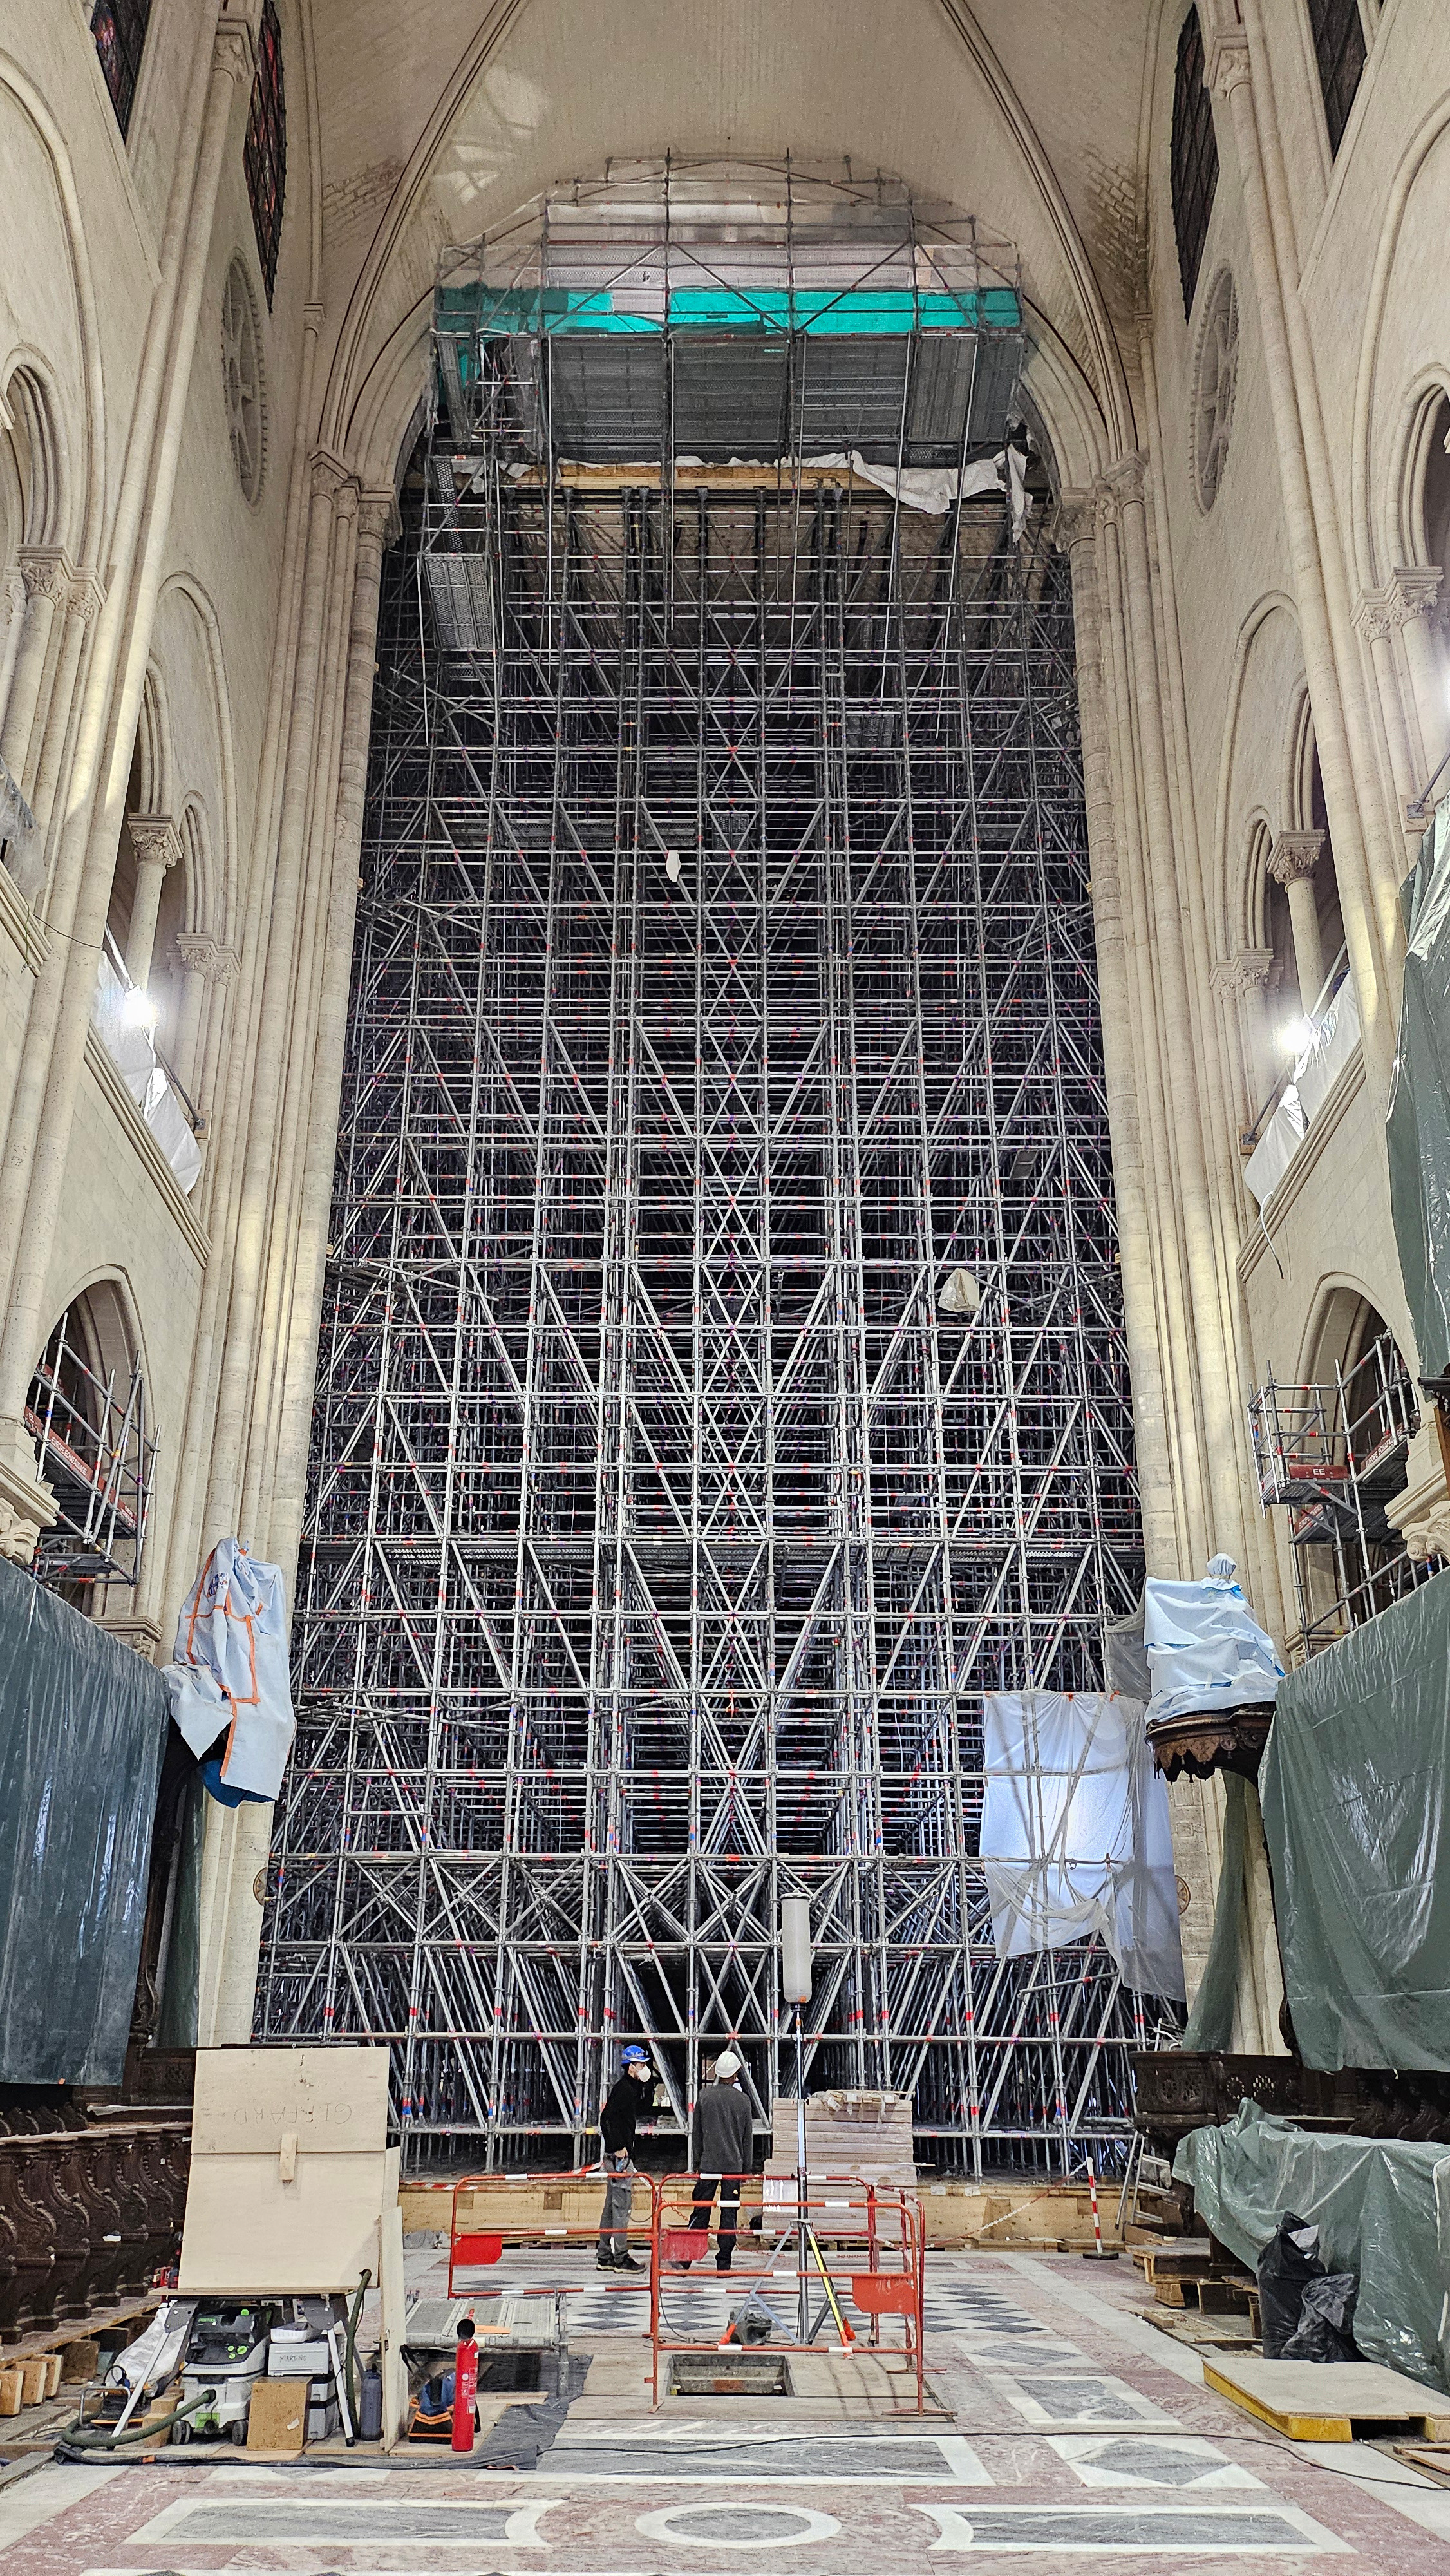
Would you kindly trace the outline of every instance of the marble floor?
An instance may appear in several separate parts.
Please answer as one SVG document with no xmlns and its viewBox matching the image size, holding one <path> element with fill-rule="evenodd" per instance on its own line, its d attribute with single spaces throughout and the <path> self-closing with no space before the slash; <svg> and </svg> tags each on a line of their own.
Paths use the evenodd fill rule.
<svg viewBox="0 0 1450 2576">
<path fill-rule="evenodd" d="M 1450 2565 L 1450 2496 L 1374 2445 L 1289 2445 L 1204 2388 L 1199 2357 L 1143 2320 L 1144 2285 L 1128 2263 L 1097 2268 L 1072 2257 L 997 2255 L 929 2257 L 928 2368 L 936 2411 L 849 2420 L 806 2399 L 677 2400 L 656 2415 L 648 2412 L 645 2290 L 595 2273 L 589 2248 L 508 2254 L 489 2285 L 519 2296 L 564 2288 L 570 2350 L 601 2364 L 529 2469 L 454 2468 L 443 2458 L 314 2457 L 281 2469 L 221 2452 L 147 2466 L 45 2467 L 0 2488 L 3 2576 L 203 2576 L 228 2569 L 288 2576 L 491 2576 L 508 2569 L 557 2576 L 700 2576 L 785 2567 L 835 2576 L 904 2576 L 971 2555 L 978 2564 L 1123 2560 L 1140 2567 L 1351 2559 L 1380 2576 Z M 694 2336 L 713 2338 L 743 2283 L 705 2272 L 671 2290 Z M 437 2254 L 423 2246 L 410 2254 L 411 2287 L 431 2297 L 444 2285 Z"/>
</svg>

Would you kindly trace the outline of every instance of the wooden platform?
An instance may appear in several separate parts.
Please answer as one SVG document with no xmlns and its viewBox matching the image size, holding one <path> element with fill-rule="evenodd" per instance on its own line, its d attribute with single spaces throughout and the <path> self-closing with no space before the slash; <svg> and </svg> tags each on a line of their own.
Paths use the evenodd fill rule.
<svg viewBox="0 0 1450 2576">
<path fill-rule="evenodd" d="M 1385 2438 L 1392 2431 L 1430 2443 L 1450 2439 L 1450 2398 L 1400 2374 L 1365 2362 L 1319 2363 L 1221 2355 L 1202 2363 L 1205 2384 L 1292 2440 L 1349 2441 L 1355 2438 Z"/>
</svg>

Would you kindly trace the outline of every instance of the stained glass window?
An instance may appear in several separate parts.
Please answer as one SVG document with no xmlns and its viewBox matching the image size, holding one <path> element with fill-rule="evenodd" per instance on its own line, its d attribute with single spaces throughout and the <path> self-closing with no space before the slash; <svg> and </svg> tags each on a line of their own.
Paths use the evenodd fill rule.
<svg viewBox="0 0 1450 2576">
<path fill-rule="evenodd" d="M 95 0 L 90 21 L 101 67 L 123 137 L 127 135 L 144 46 L 151 0 Z"/>
<path fill-rule="evenodd" d="M 1367 58 L 1358 0 L 1309 0 L 1309 18 L 1332 152 L 1337 154 Z"/>
<path fill-rule="evenodd" d="M 1217 180 L 1218 160 L 1211 96 L 1205 85 L 1203 44 L 1197 9 L 1189 9 L 1178 42 L 1172 117 L 1170 168 L 1173 216 L 1185 315 L 1189 314 L 1200 267 Z"/>
<path fill-rule="evenodd" d="M 245 152 L 245 172 L 268 305 L 273 299 L 284 207 L 286 172 L 286 116 L 280 28 L 274 0 L 264 0 L 258 39 L 258 59 L 250 105 Z"/>
</svg>

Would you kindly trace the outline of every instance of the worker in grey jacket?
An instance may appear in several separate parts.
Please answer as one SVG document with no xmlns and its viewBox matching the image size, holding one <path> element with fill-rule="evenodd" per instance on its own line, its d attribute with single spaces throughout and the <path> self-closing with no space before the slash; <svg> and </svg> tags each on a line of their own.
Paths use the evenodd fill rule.
<svg viewBox="0 0 1450 2576">
<path fill-rule="evenodd" d="M 715 2268 L 722 2273 L 731 2270 L 739 2205 L 739 2176 L 751 2170 L 753 2158 L 753 2126 L 749 2104 L 737 2087 L 740 2060 L 728 2049 L 716 2060 L 714 2081 L 703 2088 L 695 2105 L 692 2162 L 696 2175 L 690 2233 L 698 2239 L 698 2250 L 684 2265 L 703 2256 L 707 2248 L 709 2212 L 719 2188 L 720 2211 Z"/>
</svg>

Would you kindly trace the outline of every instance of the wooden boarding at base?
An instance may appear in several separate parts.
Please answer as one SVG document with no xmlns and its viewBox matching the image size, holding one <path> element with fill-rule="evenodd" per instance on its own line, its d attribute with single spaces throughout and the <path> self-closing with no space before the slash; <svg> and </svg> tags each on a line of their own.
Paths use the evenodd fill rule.
<svg viewBox="0 0 1450 2576">
<path fill-rule="evenodd" d="M 1349 2442 L 1357 2435 L 1383 2439 L 1387 2426 L 1403 2427 L 1430 2444 L 1450 2438 L 1450 2398 L 1393 2371 L 1366 2362 L 1320 2363 L 1223 2356 L 1201 2363 L 1206 2385 L 1292 2440 Z"/>
</svg>

